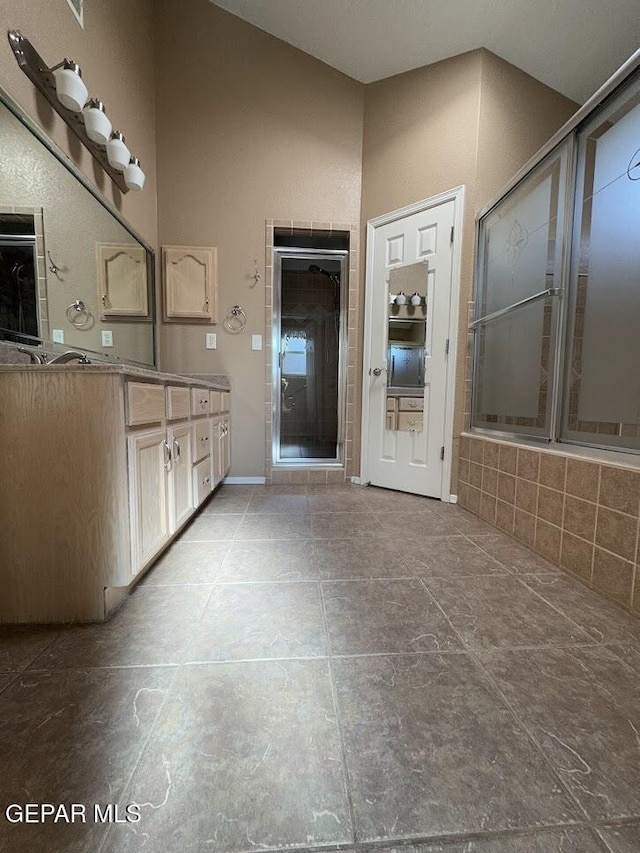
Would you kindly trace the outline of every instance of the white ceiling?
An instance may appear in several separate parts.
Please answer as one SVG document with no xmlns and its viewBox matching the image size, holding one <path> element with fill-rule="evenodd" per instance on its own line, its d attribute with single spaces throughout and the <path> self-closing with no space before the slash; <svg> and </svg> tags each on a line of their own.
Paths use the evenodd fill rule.
<svg viewBox="0 0 640 853">
<path fill-rule="evenodd" d="M 640 3 L 636 0 L 210 0 L 215 4 L 361 82 L 368 83 L 480 47 L 485 47 L 572 99 L 582 103 L 640 46 Z"/>
</svg>

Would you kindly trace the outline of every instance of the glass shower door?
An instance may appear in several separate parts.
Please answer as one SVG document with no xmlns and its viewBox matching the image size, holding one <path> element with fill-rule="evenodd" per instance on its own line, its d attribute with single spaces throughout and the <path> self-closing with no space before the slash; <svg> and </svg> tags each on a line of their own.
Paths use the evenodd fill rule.
<svg viewBox="0 0 640 853">
<path fill-rule="evenodd" d="M 276 249 L 276 278 L 279 283 L 275 299 L 274 346 L 277 350 L 277 362 L 274 376 L 276 405 L 273 456 L 274 463 L 301 464 L 319 464 L 342 462 L 343 398 L 343 285 L 346 273 L 346 253 L 336 252 L 324 254 Z"/>
</svg>

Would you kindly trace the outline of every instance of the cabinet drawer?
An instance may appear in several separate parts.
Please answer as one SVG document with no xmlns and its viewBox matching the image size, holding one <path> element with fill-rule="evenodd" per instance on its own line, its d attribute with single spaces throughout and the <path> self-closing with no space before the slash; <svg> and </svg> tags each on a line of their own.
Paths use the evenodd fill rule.
<svg viewBox="0 0 640 853">
<path fill-rule="evenodd" d="M 231 396 L 229 391 L 223 391 L 219 392 L 221 397 L 221 412 L 230 412 L 230 396 Z"/>
<path fill-rule="evenodd" d="M 168 386 L 166 389 L 166 414 L 168 420 L 174 420 L 188 418 L 190 415 L 190 392 L 188 387 Z"/>
<path fill-rule="evenodd" d="M 195 423 L 193 431 L 193 458 L 196 462 L 205 457 L 210 455 L 211 437 L 211 424 L 210 420 L 204 420 Z"/>
<path fill-rule="evenodd" d="M 222 405 L 221 392 L 213 390 L 209 391 L 210 401 L 210 414 L 219 414 L 222 410 Z"/>
<path fill-rule="evenodd" d="M 400 431 L 422 431 L 423 427 L 423 417 L 422 413 L 404 412 L 399 412 L 397 416 L 397 429 Z"/>
<path fill-rule="evenodd" d="M 423 411 L 424 405 L 424 397 L 399 397 L 399 407 L 400 411 Z"/>
<path fill-rule="evenodd" d="M 163 421 L 165 414 L 165 386 L 134 382 L 127 382 L 126 392 L 127 402 L 127 425 L 149 424 Z"/>
<path fill-rule="evenodd" d="M 194 485 L 194 493 L 195 505 L 198 506 L 205 500 L 212 490 L 211 465 L 209 458 L 207 458 L 198 463 L 193 469 Z"/>
<path fill-rule="evenodd" d="M 209 396 L 209 390 L 204 388 L 191 388 L 191 414 L 194 416 L 209 414 L 210 403 Z"/>
</svg>

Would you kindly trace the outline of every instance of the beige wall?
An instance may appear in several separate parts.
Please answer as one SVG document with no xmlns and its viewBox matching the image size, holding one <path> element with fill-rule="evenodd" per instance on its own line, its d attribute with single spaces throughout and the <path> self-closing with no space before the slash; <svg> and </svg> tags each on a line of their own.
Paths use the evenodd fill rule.
<svg viewBox="0 0 640 853">
<path fill-rule="evenodd" d="M 369 219 L 462 184 L 466 185 L 463 229 L 458 360 L 456 367 L 456 409 L 454 433 L 458 437 L 464 426 L 464 413 L 467 402 L 467 319 L 469 302 L 472 298 L 475 214 L 578 108 L 575 104 L 484 49 L 480 49 L 373 84 L 366 87 L 363 162 L 362 225 Z M 454 479 L 452 491 L 456 491 L 457 437 L 454 449 Z"/>
<path fill-rule="evenodd" d="M 159 0 L 157 18 L 157 64 L 159 216 L 159 244 L 216 245 L 219 250 L 219 282 L 220 320 L 235 303 L 244 307 L 248 323 L 243 334 L 231 335 L 217 324 L 218 350 L 205 350 L 205 327 L 193 325 L 165 325 L 162 330 L 164 368 L 172 371 L 229 374 L 233 391 L 233 435 L 232 476 L 263 475 L 265 458 L 265 352 L 251 352 L 251 334 L 265 334 L 265 219 L 357 223 L 360 212 L 363 87 L 349 78 L 203 0 Z M 263 281 L 253 288 L 254 259 L 258 262 Z"/>
<path fill-rule="evenodd" d="M 78 62 L 91 95 L 102 98 L 115 126 L 123 131 L 132 150 L 140 159 L 147 176 L 147 183 L 143 192 L 123 196 L 63 122 L 40 95 L 19 68 L 3 31 L 0 52 L 0 84 L 97 185 L 105 195 L 152 246 L 156 244 L 155 112 L 153 35 L 152 20 L 154 0 L 84 0 L 84 30 L 80 27 L 65 0 L 1 0 L 3 30 L 18 29 L 28 38 L 45 61 L 51 66 L 66 57 Z"/>
</svg>

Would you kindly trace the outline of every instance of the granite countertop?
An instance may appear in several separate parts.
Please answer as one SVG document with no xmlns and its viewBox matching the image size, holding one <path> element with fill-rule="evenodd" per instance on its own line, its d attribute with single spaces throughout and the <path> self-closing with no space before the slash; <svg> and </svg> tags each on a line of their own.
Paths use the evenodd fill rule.
<svg viewBox="0 0 640 853">
<path fill-rule="evenodd" d="M 169 383 L 202 387 L 214 387 L 218 390 L 230 390 L 230 383 L 228 377 L 223 375 L 205 374 L 183 375 L 163 372 L 131 365 L 94 362 L 90 364 L 73 363 L 48 365 L 30 364 L 0 364 L 0 373 L 13 373 L 17 372 L 30 373 L 56 372 L 115 373 L 135 379 L 161 383 Z"/>
</svg>

